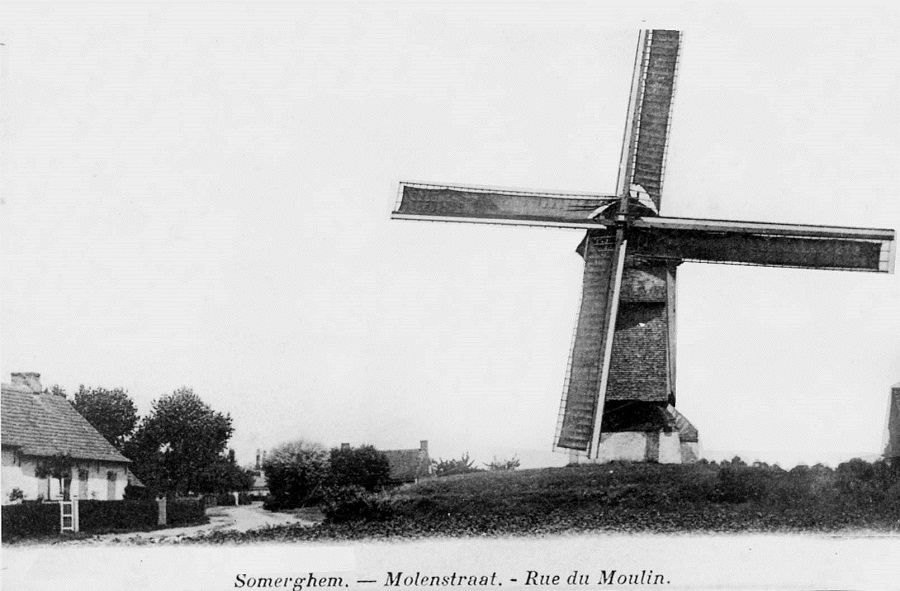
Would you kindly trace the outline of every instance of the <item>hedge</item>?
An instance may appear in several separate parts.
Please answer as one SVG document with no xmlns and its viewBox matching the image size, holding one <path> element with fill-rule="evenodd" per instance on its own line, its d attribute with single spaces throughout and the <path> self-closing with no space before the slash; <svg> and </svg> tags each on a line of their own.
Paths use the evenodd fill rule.
<svg viewBox="0 0 900 591">
<path fill-rule="evenodd" d="M 158 528 L 158 505 L 156 500 L 130 501 L 112 501 L 81 500 L 79 504 L 79 517 L 80 531 L 86 533 L 99 533 L 107 531 L 140 531 Z M 28 503 L 2 506 L 2 537 L 5 542 L 14 539 L 56 535 L 60 533 L 60 505 L 54 501 L 46 503 Z M 165 527 L 185 526 L 206 523 L 204 502 L 196 500 L 168 500 L 167 505 L 167 523 Z"/>
<path fill-rule="evenodd" d="M 80 530 L 86 532 L 121 529 L 134 530 L 148 529 L 157 526 L 158 516 L 158 507 L 156 501 L 115 501 L 83 500 L 79 503 L 79 514 Z"/>
<path fill-rule="evenodd" d="M 59 533 L 60 523 L 60 509 L 58 503 L 25 503 L 16 505 L 5 505 L 0 508 L 2 515 L 2 539 L 7 540 L 20 537 L 32 537 Z"/>
</svg>

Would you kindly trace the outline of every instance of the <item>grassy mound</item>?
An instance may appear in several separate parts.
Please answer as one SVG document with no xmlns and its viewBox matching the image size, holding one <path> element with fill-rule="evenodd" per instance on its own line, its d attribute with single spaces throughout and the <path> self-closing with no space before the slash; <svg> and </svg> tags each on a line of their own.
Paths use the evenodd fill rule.
<svg viewBox="0 0 900 591">
<path fill-rule="evenodd" d="M 505 472 L 485 472 L 425 480 L 420 484 L 361 499 L 357 494 L 334 513 L 332 519 L 316 528 L 285 527 L 244 534 L 220 533 L 203 539 L 207 542 L 271 540 L 276 541 L 444 536 L 529 535 L 588 532 L 669 532 L 834 531 L 853 529 L 900 532 L 900 469 L 881 462 L 871 464 L 854 460 L 834 470 L 823 466 L 795 468 L 789 472 L 765 465 L 747 466 L 742 463 L 671 465 L 621 463 Z"/>
</svg>

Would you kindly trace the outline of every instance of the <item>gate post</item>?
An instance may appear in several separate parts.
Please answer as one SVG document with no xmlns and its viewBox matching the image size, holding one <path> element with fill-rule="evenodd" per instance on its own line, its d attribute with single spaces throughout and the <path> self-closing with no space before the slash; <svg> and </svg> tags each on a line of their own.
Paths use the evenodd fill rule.
<svg viewBox="0 0 900 591">
<path fill-rule="evenodd" d="M 72 516 L 73 532 L 78 533 L 80 530 L 80 511 L 79 504 L 80 498 L 76 495 L 71 495 L 72 509 Z"/>
<path fill-rule="evenodd" d="M 157 499 L 158 507 L 158 525 L 166 525 L 167 521 L 166 508 L 166 498 L 164 494 L 163 496 Z"/>
</svg>

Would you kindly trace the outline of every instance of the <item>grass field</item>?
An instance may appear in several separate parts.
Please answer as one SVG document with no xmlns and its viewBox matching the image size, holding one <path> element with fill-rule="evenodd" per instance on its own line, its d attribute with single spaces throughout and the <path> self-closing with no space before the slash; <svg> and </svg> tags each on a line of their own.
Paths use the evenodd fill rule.
<svg viewBox="0 0 900 591">
<path fill-rule="evenodd" d="M 369 495 L 346 502 L 339 517 L 313 528 L 288 526 L 241 534 L 224 533 L 203 538 L 204 542 L 232 542 L 340 539 L 499 536 L 527 536 L 589 532 L 649 532 L 672 533 L 713 532 L 831 532 L 864 530 L 900 534 L 900 469 L 855 460 L 834 470 L 823 466 L 796 468 L 788 472 L 772 466 L 746 466 L 741 463 L 670 465 L 621 463 L 503 472 L 483 472 L 433 479 L 377 495 Z"/>
</svg>

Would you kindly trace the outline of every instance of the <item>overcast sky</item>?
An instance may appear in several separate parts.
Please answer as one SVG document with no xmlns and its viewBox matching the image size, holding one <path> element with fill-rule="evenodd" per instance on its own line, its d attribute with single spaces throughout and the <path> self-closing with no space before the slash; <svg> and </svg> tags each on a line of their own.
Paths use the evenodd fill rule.
<svg viewBox="0 0 900 591">
<path fill-rule="evenodd" d="M 899 12 L 894 8 L 837 5 L 785 16 L 693 3 L 661 12 L 587 4 L 326 4 L 275 5 L 6 7 L 0 25 L 2 70 L 2 280 L 2 371 L 40 371 L 45 384 L 125 386 L 144 414 L 154 399 L 185 384 L 234 421 L 233 445 L 241 462 L 251 462 L 255 450 L 300 437 L 330 445 L 371 443 L 386 450 L 431 441 L 432 455 L 447 458 L 468 451 L 480 462 L 516 454 L 530 465 L 565 463 L 566 456 L 550 454 L 580 290 L 582 259 L 574 252 L 582 234 L 573 231 L 394 221 L 389 219 L 400 179 L 568 191 L 614 192 L 637 29 L 654 26 L 685 29 L 662 206 L 663 215 L 900 229 Z M 737 452 L 752 460 L 813 463 L 881 451 L 889 387 L 900 379 L 900 275 L 683 264 L 678 283 L 678 407 L 699 429 L 702 445 L 713 456 Z"/>
</svg>

